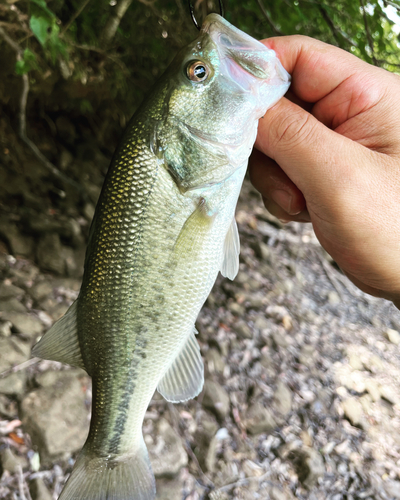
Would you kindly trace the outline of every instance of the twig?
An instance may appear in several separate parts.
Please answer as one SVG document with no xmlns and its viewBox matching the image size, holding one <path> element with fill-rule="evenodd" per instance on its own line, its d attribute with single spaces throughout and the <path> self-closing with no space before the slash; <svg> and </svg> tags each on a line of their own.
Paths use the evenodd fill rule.
<svg viewBox="0 0 400 500">
<path fill-rule="evenodd" d="M 112 13 L 107 22 L 104 28 L 103 32 L 101 36 L 101 46 L 107 46 L 111 41 L 113 39 L 121 21 L 126 11 L 132 2 L 132 0 L 120 0 L 114 8 Z"/>
<path fill-rule="evenodd" d="M 400 11 L 400 6 L 394 2 L 390 0 L 384 0 L 384 3 L 390 5 L 395 8 L 399 13 Z"/>
<path fill-rule="evenodd" d="M 60 38 L 61 36 L 62 38 L 71 25 L 75 20 L 81 13 L 88 4 L 91 1 L 89 0 L 84 0 L 84 1 L 78 9 L 73 15 L 62 30 L 60 34 Z"/>
<path fill-rule="evenodd" d="M 99 53 L 110 60 L 118 65 L 124 73 L 125 75 L 130 76 L 130 74 L 125 64 L 120 60 L 118 56 L 110 54 L 108 54 L 105 50 L 98 47 L 86 45 L 77 44 L 72 42 L 69 42 L 72 46 L 78 49 L 83 50 L 92 51 L 98 53 Z"/>
<path fill-rule="evenodd" d="M 333 274 L 332 270 L 329 265 L 320 253 L 320 252 L 317 251 L 316 253 L 321 263 L 326 275 L 331 283 L 332 285 L 338 293 L 342 301 L 344 300 L 343 293 L 342 289 L 339 286 L 336 280 L 336 278 Z"/>
<path fill-rule="evenodd" d="M 176 409 L 172 403 L 168 403 L 168 407 L 173 421 L 173 426 L 175 430 L 180 436 L 182 438 L 185 449 L 189 456 L 196 466 L 201 477 L 202 477 L 203 483 L 207 485 L 208 488 L 214 489 L 215 487 L 214 483 L 209 479 L 203 471 L 198 461 L 198 460 L 185 436 L 182 435 L 179 425 L 179 420 L 180 418 Z"/>
<path fill-rule="evenodd" d="M 265 480 L 266 480 L 266 482 L 272 486 L 275 486 L 274 483 L 266 479 L 270 476 L 270 472 L 268 472 L 260 476 L 256 476 L 248 477 L 226 485 L 216 489 L 215 492 L 226 492 L 231 490 L 236 487 L 241 486 L 247 485 L 250 481 L 255 480 L 259 483 L 260 483 Z"/>
<path fill-rule="evenodd" d="M 34 357 L 18 365 L 12 367 L 5 371 L 1 373 L 0 374 L 0 379 L 4 378 L 12 374 L 23 370 L 38 363 L 42 359 L 35 357 Z"/>
<path fill-rule="evenodd" d="M 274 24 L 271 18 L 265 8 L 261 0 L 257 0 L 257 2 L 259 6 L 262 13 L 270 26 L 275 34 L 279 35 L 283 35 L 283 34 Z"/>
<path fill-rule="evenodd" d="M 17 52 L 17 59 L 20 60 L 21 60 L 22 56 L 22 50 L 18 44 L 11 38 L 8 35 L 3 29 L 3 28 L 0 27 L 0 35 L 6 42 L 8 44 L 13 48 L 13 50 Z"/>
<path fill-rule="evenodd" d="M 17 467 L 17 472 L 18 484 L 20 499 L 23 500 L 27 500 L 24 490 L 25 483 L 22 471 L 22 467 L 19 465 Z"/>
<path fill-rule="evenodd" d="M 61 172 L 44 156 L 33 142 L 27 137 L 26 130 L 26 108 L 29 91 L 29 79 L 26 73 L 22 75 L 23 86 L 20 99 L 19 116 L 19 135 L 22 140 L 31 150 L 34 154 L 52 174 L 77 189 L 82 195 L 85 200 L 88 196 L 81 185 L 68 177 Z M 20 46 L 0 27 L 0 35 L 4 40 L 16 53 L 16 57 L 18 61 L 21 61 L 23 57 L 23 52 Z"/>
<path fill-rule="evenodd" d="M 324 20 L 330 29 L 332 35 L 337 43 L 340 48 L 341 46 L 341 41 L 338 35 L 338 31 L 326 10 L 322 5 L 319 5 L 318 8 Z"/>
<path fill-rule="evenodd" d="M 367 18 L 367 14 L 365 8 L 364 0 L 360 0 L 360 4 L 362 8 L 362 9 L 364 24 L 367 36 L 368 44 L 370 48 L 371 52 L 371 56 L 373 63 L 375 66 L 379 66 L 378 62 L 375 56 L 374 49 L 373 40 L 369 27 Z"/>
</svg>

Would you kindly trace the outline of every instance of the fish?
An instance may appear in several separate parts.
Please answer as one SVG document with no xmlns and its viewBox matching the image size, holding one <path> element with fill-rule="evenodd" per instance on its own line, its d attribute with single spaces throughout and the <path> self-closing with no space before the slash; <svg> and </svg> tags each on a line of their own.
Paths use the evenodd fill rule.
<svg viewBox="0 0 400 500">
<path fill-rule="evenodd" d="M 273 51 L 232 25 L 218 14 L 210 14 L 204 20 L 198 38 L 181 50 L 132 118 L 112 159 L 99 199 L 89 234 L 82 285 L 77 299 L 33 348 L 33 355 L 83 368 L 91 376 L 93 385 L 92 415 L 88 436 L 59 500 L 153 500 L 155 496 L 155 481 L 142 432 L 142 422 L 155 389 L 169 402 L 183 402 L 195 397 L 201 392 L 204 380 L 204 368 L 196 336 L 195 321 L 219 273 L 233 280 L 238 271 L 240 246 L 235 210 L 250 154 L 256 138 L 258 119 L 284 95 L 290 84 L 290 78 Z"/>
</svg>

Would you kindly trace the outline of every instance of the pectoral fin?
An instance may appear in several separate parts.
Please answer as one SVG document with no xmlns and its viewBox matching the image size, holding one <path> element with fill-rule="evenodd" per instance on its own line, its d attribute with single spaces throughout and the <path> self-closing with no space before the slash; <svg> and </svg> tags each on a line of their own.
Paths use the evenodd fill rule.
<svg viewBox="0 0 400 500">
<path fill-rule="evenodd" d="M 232 280 L 236 277 L 239 269 L 239 264 L 240 242 L 237 225 L 235 218 L 233 219 L 227 233 L 224 244 L 224 257 L 221 269 L 221 274 L 225 277 L 227 277 Z"/>
<path fill-rule="evenodd" d="M 32 349 L 32 355 L 37 357 L 61 362 L 85 369 L 81 354 L 77 331 L 77 299 L 70 307 L 63 317 L 59 319 Z"/>
<path fill-rule="evenodd" d="M 207 204 L 205 198 L 200 198 L 198 205 L 194 211 L 185 222 L 176 241 L 174 249 L 174 255 L 179 258 L 195 258 L 202 245 L 203 241 L 209 230 L 210 230 L 214 220 L 214 215 L 209 215 L 207 212 Z"/>
<path fill-rule="evenodd" d="M 157 390 L 166 400 L 174 403 L 186 401 L 195 397 L 200 393 L 203 387 L 204 379 L 204 369 L 199 346 L 195 337 L 195 328 L 190 335 L 183 348 L 167 372 L 158 384 Z"/>
</svg>

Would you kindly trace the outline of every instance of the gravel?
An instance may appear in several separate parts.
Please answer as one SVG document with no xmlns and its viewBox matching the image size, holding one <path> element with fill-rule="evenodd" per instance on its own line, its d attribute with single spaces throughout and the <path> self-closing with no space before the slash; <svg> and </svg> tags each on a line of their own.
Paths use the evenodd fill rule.
<svg viewBox="0 0 400 500">
<path fill-rule="evenodd" d="M 400 498 L 400 358 L 399 349 L 400 313 L 391 303 L 364 295 L 346 279 L 319 245 L 311 226 L 291 223 L 284 226 L 266 213 L 252 187 L 246 182 L 236 216 L 241 238 L 240 272 L 233 283 L 220 276 L 196 323 L 201 351 L 205 362 L 205 388 L 198 398 L 185 404 L 171 405 L 155 394 L 146 414 L 143 429 L 157 478 L 158 500 L 288 499 L 327 500 L 353 499 L 388 500 Z M 91 396 L 90 380 L 85 373 L 51 361 L 28 362 L 30 345 L 69 307 L 79 291 L 84 239 L 74 217 L 48 222 L 48 215 L 29 227 L 39 235 L 34 241 L 18 231 L 15 225 L 5 240 L 7 251 L 0 250 L 0 372 L 7 372 L 0 379 L 0 498 L 19 499 L 22 490 L 34 500 L 57 498 L 88 430 Z M 20 252 L 22 245 L 32 246 L 31 258 Z M 60 253 L 52 256 L 46 251 L 57 248 Z M 22 363 L 21 369 L 11 370 Z"/>
</svg>

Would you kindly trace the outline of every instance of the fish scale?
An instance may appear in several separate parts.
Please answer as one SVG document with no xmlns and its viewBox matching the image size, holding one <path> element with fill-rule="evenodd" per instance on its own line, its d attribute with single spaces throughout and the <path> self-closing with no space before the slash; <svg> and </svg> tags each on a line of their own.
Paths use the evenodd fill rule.
<svg viewBox="0 0 400 500">
<path fill-rule="evenodd" d="M 93 379 L 92 417 L 88 437 L 59 499 L 66 500 L 155 500 L 155 482 L 142 433 L 142 422 L 149 403 L 156 388 L 170 402 L 187 401 L 202 390 L 204 371 L 194 325 L 198 314 L 220 272 L 232 280 L 239 269 L 239 240 L 234 214 L 247 163 L 256 135 L 258 118 L 285 93 L 290 79 L 272 51 L 231 25 L 217 14 L 206 17 L 198 39 L 181 51 L 132 119 L 114 156 L 101 193 L 90 232 L 83 281 L 79 297 L 62 318 L 51 328 L 34 348 L 34 355 L 83 367 Z"/>
</svg>

